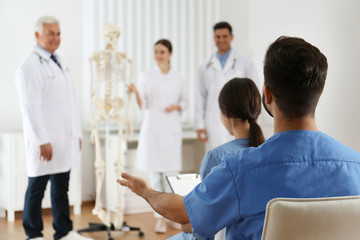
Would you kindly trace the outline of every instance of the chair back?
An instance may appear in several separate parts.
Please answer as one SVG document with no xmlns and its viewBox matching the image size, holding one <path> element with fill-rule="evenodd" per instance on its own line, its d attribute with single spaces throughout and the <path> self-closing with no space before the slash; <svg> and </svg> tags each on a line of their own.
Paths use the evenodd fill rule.
<svg viewBox="0 0 360 240">
<path fill-rule="evenodd" d="M 356 240 L 360 239 L 360 196 L 351 196 L 347 197 L 315 198 L 300 199 L 288 198 L 277 198 L 270 200 L 267 204 L 264 224 L 262 236 L 262 240 L 338 240 L 342 239 L 351 240 Z"/>
</svg>

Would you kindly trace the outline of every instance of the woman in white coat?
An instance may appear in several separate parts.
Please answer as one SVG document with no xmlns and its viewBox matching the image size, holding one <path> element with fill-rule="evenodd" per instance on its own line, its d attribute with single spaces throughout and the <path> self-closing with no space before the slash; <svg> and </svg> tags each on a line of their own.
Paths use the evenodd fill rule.
<svg viewBox="0 0 360 240">
<path fill-rule="evenodd" d="M 142 73 L 139 80 L 137 89 L 133 84 L 129 86 L 129 89 L 136 94 L 137 103 L 144 113 L 137 151 L 137 158 L 136 165 L 139 170 L 150 172 L 150 184 L 155 190 L 166 192 L 171 192 L 164 176 L 178 173 L 181 169 L 182 130 L 181 127 L 181 112 L 187 107 L 188 103 L 187 98 L 185 93 L 184 80 L 182 76 L 170 68 L 170 58 L 172 54 L 172 46 L 170 41 L 165 39 L 161 39 L 154 44 L 154 57 L 157 64 L 154 69 Z M 154 215 L 159 218 L 155 227 L 155 232 L 166 232 L 166 221 L 159 214 Z"/>
</svg>

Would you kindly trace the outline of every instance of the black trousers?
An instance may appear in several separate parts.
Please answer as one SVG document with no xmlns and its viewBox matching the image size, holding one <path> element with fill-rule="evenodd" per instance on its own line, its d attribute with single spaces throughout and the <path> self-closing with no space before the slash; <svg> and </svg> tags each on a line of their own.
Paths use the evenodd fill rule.
<svg viewBox="0 0 360 240">
<path fill-rule="evenodd" d="M 30 238 L 42 237 L 43 224 L 42 217 L 42 209 L 41 205 L 47 183 L 50 179 L 51 185 L 51 206 L 53 217 L 53 227 L 55 231 L 54 238 L 56 240 L 66 235 L 70 231 L 72 230 L 72 222 L 70 219 L 70 212 L 68 196 L 70 174 L 70 170 L 69 172 L 28 178 L 28 185 L 25 197 L 23 216 L 23 225 L 26 235 Z"/>
</svg>

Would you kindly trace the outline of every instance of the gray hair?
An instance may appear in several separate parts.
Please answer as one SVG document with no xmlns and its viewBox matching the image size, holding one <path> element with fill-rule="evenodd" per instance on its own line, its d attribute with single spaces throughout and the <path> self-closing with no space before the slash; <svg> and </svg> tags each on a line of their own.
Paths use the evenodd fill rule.
<svg viewBox="0 0 360 240">
<path fill-rule="evenodd" d="M 43 28 L 43 26 L 45 23 L 54 24 L 58 24 L 59 26 L 59 22 L 55 17 L 51 16 L 43 16 L 41 17 L 40 17 L 37 21 L 35 25 L 35 32 L 42 32 Z"/>
</svg>

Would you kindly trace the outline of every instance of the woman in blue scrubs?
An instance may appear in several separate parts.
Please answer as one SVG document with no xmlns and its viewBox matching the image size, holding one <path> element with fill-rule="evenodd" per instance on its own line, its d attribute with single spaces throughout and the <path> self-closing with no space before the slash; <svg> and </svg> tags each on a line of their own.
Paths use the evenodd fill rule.
<svg viewBox="0 0 360 240">
<path fill-rule="evenodd" d="M 233 154 L 247 147 L 256 147 L 262 144 L 265 140 L 261 128 L 257 123 L 257 119 L 261 111 L 261 97 L 257 87 L 251 79 L 245 78 L 234 78 L 226 83 L 220 92 L 218 100 L 221 114 L 221 119 L 223 124 L 231 135 L 236 139 L 213 149 L 207 152 L 201 163 L 200 170 L 201 177 L 204 178 L 209 174 L 211 174 L 211 170 L 222 162 L 225 155 L 229 154 Z M 191 225 L 189 224 L 183 226 L 183 232 L 172 237 L 168 240 L 210 240 L 215 238 L 205 238 L 192 231 Z M 217 233 L 216 239 L 225 239 L 225 228 Z"/>
</svg>

